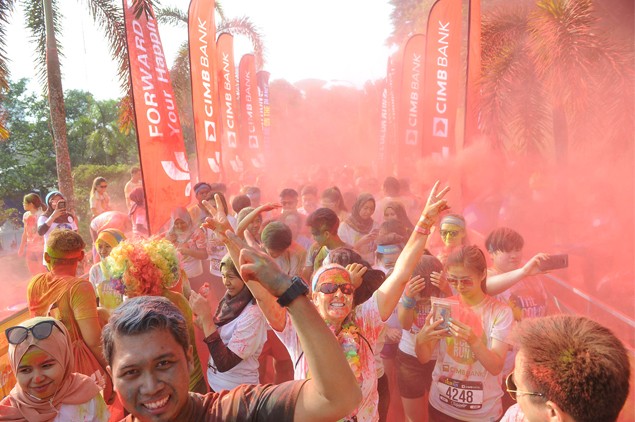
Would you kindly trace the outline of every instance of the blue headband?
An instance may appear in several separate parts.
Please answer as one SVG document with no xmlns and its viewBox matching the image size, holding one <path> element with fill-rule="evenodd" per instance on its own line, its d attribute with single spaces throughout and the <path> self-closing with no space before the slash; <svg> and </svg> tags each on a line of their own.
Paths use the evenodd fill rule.
<svg viewBox="0 0 635 422">
<path fill-rule="evenodd" d="M 196 194 L 200 192 L 199 191 L 206 188 L 210 190 L 211 190 L 211 186 L 209 184 L 205 183 L 201 183 L 201 184 L 194 189 L 194 190 Z"/>
<path fill-rule="evenodd" d="M 64 198 L 64 197 L 60 191 L 55 190 L 50 192 L 46 195 L 45 202 L 47 206 L 49 205 L 49 201 L 53 196 L 58 195 Z"/>
<path fill-rule="evenodd" d="M 397 254 L 401 252 L 402 248 L 398 245 L 377 245 L 377 253 L 386 254 Z"/>
</svg>

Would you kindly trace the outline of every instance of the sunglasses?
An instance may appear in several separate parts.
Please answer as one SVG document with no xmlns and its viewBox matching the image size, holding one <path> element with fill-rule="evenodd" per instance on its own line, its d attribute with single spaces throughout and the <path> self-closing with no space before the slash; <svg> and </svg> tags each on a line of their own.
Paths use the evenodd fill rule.
<svg viewBox="0 0 635 422">
<path fill-rule="evenodd" d="M 51 334 L 54 326 L 63 333 L 63 332 L 54 321 L 41 321 L 30 328 L 19 326 L 11 327 L 5 330 L 6 337 L 9 343 L 13 345 L 18 345 L 27 339 L 29 331 L 31 332 L 34 338 L 40 340 L 48 338 Z"/>
<path fill-rule="evenodd" d="M 108 185 L 99 185 L 100 188 L 107 188 Z"/>
<path fill-rule="evenodd" d="M 442 238 L 448 237 L 453 238 L 459 235 L 459 231 L 455 230 L 440 230 L 440 234 Z"/>
<path fill-rule="evenodd" d="M 354 293 L 355 288 L 353 284 L 348 283 L 340 284 L 327 282 L 319 285 L 317 290 L 322 293 L 327 294 L 332 294 L 336 293 L 338 289 L 345 295 L 350 295 Z"/>
<path fill-rule="evenodd" d="M 541 393 L 533 392 L 529 392 L 518 390 L 513 378 L 513 372 L 511 372 L 506 378 L 505 382 L 506 390 L 512 399 L 516 402 L 518 396 L 528 395 L 532 396 L 545 397 L 545 395 Z"/>
<path fill-rule="evenodd" d="M 474 285 L 474 281 L 470 278 L 456 278 L 448 275 L 447 277 L 446 275 L 446 279 L 451 285 L 456 286 L 460 283 L 465 287 L 471 287 Z"/>
</svg>

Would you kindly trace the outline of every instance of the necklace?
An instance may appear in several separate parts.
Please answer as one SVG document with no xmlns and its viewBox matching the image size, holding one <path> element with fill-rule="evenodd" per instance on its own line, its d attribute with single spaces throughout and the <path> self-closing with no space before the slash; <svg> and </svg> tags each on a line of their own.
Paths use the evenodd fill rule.
<svg viewBox="0 0 635 422">
<path fill-rule="evenodd" d="M 349 315 L 346 322 L 343 323 L 340 331 L 336 334 L 336 327 L 327 322 L 327 324 L 338 340 L 347 360 L 347 361 L 360 386 L 362 382 L 362 371 L 361 362 L 359 354 L 359 329 L 355 324 L 353 320 Z"/>
</svg>

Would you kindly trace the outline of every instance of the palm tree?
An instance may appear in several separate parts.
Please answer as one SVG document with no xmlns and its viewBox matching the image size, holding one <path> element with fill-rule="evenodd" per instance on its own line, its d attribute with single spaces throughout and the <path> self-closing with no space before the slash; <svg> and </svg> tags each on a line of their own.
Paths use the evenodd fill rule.
<svg viewBox="0 0 635 422">
<path fill-rule="evenodd" d="M 538 0 L 532 8 L 519 7 L 501 8 L 483 16 L 482 47 L 482 121 L 485 132 L 505 149 L 522 154 L 546 154 L 553 149 L 557 163 L 566 164 L 570 146 L 575 142 L 581 145 L 593 142 L 616 145 L 632 150 L 633 115 L 631 94 L 633 90 L 632 44 L 627 40 L 620 43 L 619 38 L 611 38 L 601 29 L 591 0 Z"/>
<path fill-rule="evenodd" d="M 59 32 L 59 21 L 60 13 L 58 0 L 25 0 L 21 3 L 25 6 L 26 25 L 29 30 L 37 52 L 36 66 L 40 81 L 48 95 L 51 118 L 51 130 L 55 147 L 59 188 L 66 197 L 72 210 L 74 199 L 71 166 L 66 138 L 65 112 L 58 47 L 56 39 Z M 124 97 L 123 103 L 131 101 L 131 91 L 124 22 L 122 9 L 109 0 L 89 0 L 87 4 L 88 10 L 95 23 L 103 30 L 109 43 L 111 54 L 118 64 L 118 74 L 123 91 L 127 93 L 128 101 Z M 0 102 L 3 92 L 8 88 L 9 70 L 6 52 L 6 31 L 5 27 L 16 4 L 16 0 L 0 1 Z M 154 0 L 134 0 L 134 5 L 137 15 L 149 12 Z M 121 122 L 123 126 L 130 125 L 133 120 L 129 109 L 122 107 Z M 0 136 L 8 136 L 0 120 Z"/>
</svg>

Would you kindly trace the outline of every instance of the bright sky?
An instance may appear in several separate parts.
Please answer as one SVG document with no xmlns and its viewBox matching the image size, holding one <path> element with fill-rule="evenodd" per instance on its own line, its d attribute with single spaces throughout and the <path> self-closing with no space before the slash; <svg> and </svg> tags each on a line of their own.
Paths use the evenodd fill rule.
<svg viewBox="0 0 635 422">
<path fill-rule="evenodd" d="M 389 52 L 384 42 L 392 30 L 389 17 L 392 7 L 384 0 L 323 0 L 319 2 L 304 0 L 229 0 L 222 3 L 227 18 L 246 16 L 262 31 L 266 51 L 266 70 L 271 73 L 271 79 L 282 78 L 292 82 L 308 78 L 349 81 L 357 85 L 385 76 L 386 62 Z M 63 89 L 83 89 L 91 92 L 99 99 L 117 98 L 121 95 L 116 77 L 116 65 L 111 59 L 103 36 L 98 32 L 83 3 L 78 0 L 65 0 L 60 3 L 64 15 L 62 40 L 57 42 L 63 46 L 65 56 L 62 60 Z M 9 68 L 13 81 L 25 76 L 35 80 L 34 61 L 34 47 L 28 40 L 28 34 L 24 26 L 24 14 L 17 1 L 16 9 L 7 29 Z M 187 39 L 186 29 L 160 26 L 160 33 L 166 55 L 172 62 L 179 45 Z M 237 63 L 243 54 L 251 52 L 250 43 L 244 37 L 235 37 L 235 56 Z M 161 6 L 175 6 L 187 10 L 188 0 L 161 0 Z M 32 83 L 31 88 L 39 91 L 39 85 Z"/>
</svg>

